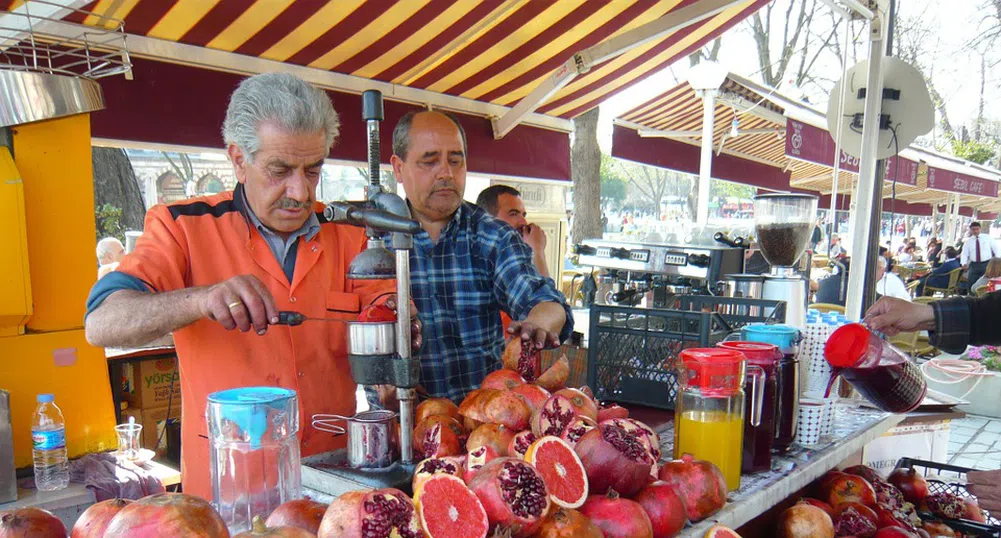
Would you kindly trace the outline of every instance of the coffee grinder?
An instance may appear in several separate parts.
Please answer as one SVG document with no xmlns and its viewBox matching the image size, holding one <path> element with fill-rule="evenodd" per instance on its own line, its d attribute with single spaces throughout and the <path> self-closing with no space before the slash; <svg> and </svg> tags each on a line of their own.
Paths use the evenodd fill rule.
<svg viewBox="0 0 1001 538">
<path fill-rule="evenodd" d="M 762 289 L 762 299 L 786 301 L 786 324 L 802 329 L 805 325 L 806 312 L 809 295 L 809 281 L 796 273 L 795 266 L 807 247 L 816 218 L 818 199 L 816 195 L 792 193 L 771 193 L 754 196 L 755 232 L 761 253 L 771 266 L 770 273 L 765 277 Z"/>
<path fill-rule="evenodd" d="M 395 431 L 395 413 L 383 410 L 374 410 L 351 417 L 313 416 L 313 427 L 325 431 L 348 435 L 348 448 L 302 459 L 303 488 L 335 496 L 347 491 L 391 487 L 409 490 L 415 464 L 411 435 L 421 361 L 411 356 L 410 273 L 409 254 L 413 244 L 412 235 L 421 231 L 421 223 L 412 219 L 407 203 L 397 195 L 383 190 L 380 181 L 379 123 L 384 119 L 382 96 L 379 91 L 370 90 L 363 93 L 363 117 L 367 123 L 369 183 L 366 189 L 366 200 L 361 202 L 332 202 L 325 208 L 324 216 L 328 221 L 365 227 L 368 239 L 367 248 L 351 261 L 347 275 L 349 279 L 397 279 L 397 320 L 393 322 L 348 322 L 348 357 L 353 379 L 360 385 L 393 385 L 399 402 L 399 434 Z M 339 420 L 347 421 L 346 428 L 332 425 Z M 394 460 L 397 438 L 400 460 Z"/>
</svg>

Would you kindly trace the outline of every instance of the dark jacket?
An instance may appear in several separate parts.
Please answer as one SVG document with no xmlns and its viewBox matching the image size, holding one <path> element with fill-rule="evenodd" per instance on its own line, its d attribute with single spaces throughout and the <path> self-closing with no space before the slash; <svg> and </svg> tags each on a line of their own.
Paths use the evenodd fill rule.
<svg viewBox="0 0 1001 538">
<path fill-rule="evenodd" d="M 957 258 L 945 262 L 934 268 L 924 284 L 935 287 L 942 288 L 948 286 L 949 280 L 949 273 L 953 270 L 961 268 L 961 265 Z"/>
<path fill-rule="evenodd" d="M 993 292 L 980 298 L 954 297 L 931 303 L 934 310 L 935 320 L 935 329 L 929 333 L 931 344 L 946 352 L 956 354 L 962 353 L 968 345 L 1001 345 L 1001 332 L 997 329 L 1001 321 L 1001 292 Z"/>
</svg>

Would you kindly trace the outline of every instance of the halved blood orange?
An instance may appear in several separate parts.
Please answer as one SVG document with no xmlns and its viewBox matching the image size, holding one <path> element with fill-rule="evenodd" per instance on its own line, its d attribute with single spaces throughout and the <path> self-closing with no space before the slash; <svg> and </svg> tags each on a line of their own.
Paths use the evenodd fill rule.
<svg viewBox="0 0 1001 538">
<path fill-rule="evenodd" d="M 716 524 L 708 530 L 704 536 L 704 538 L 742 538 L 735 531 L 725 526 L 718 524 Z"/>
<path fill-rule="evenodd" d="M 486 512 L 477 496 L 471 491 L 461 479 L 452 475 L 440 473 L 429 476 L 414 499 L 422 527 L 429 538 L 485 538 L 489 529 L 489 524 Z"/>
<path fill-rule="evenodd" d="M 530 445 L 525 456 L 525 461 L 535 466 L 541 475 L 550 493 L 550 497 L 556 505 L 566 508 L 577 508 L 583 505 L 588 495 L 588 482 L 585 470 L 578 456 L 566 441 L 558 437 L 552 436 L 544 436 Z"/>
</svg>

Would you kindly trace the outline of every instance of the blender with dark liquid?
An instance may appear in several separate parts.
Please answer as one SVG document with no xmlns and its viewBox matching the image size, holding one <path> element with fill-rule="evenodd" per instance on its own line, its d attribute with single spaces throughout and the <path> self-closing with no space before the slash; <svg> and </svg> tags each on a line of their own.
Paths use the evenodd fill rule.
<svg viewBox="0 0 1001 538">
<path fill-rule="evenodd" d="M 785 324 L 804 329 L 808 295 L 808 280 L 797 274 L 794 267 L 806 248 L 812 233 L 817 211 L 818 197 L 810 194 L 774 193 L 758 195 L 754 197 L 755 233 L 762 255 L 771 266 L 770 273 L 766 276 L 762 290 L 762 299 L 786 301 Z"/>
</svg>

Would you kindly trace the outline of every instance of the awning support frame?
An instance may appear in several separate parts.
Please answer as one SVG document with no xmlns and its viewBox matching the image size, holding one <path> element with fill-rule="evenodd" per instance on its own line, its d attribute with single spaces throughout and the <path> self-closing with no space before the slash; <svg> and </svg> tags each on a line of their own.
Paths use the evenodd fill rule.
<svg viewBox="0 0 1001 538">
<path fill-rule="evenodd" d="M 532 113 L 554 95 L 569 84 L 580 75 L 586 74 L 592 67 L 614 58 L 632 49 L 712 17 L 725 10 L 747 0 L 702 0 L 691 5 L 670 12 L 662 17 L 578 52 L 566 61 L 507 112 L 500 116 L 492 119 L 494 138 L 501 139 L 522 122 L 525 116 Z"/>
</svg>

